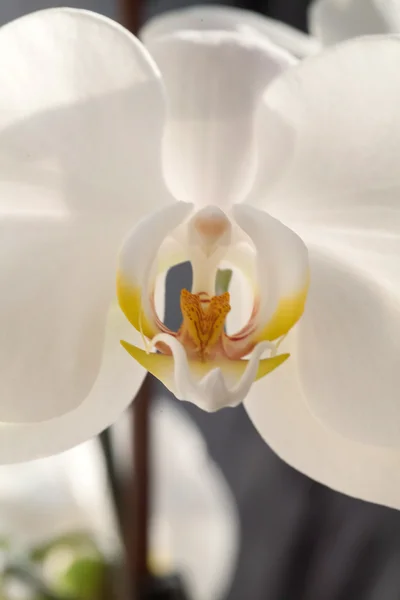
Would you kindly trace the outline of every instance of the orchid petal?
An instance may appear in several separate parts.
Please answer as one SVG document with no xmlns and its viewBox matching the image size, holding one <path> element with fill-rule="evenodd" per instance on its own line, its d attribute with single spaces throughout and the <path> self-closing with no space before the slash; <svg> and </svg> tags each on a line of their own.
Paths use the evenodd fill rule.
<svg viewBox="0 0 400 600">
<path fill-rule="evenodd" d="M 297 231 L 305 242 L 324 247 L 326 253 L 344 256 L 375 281 L 398 293 L 400 289 L 400 268 L 398 258 L 400 231 L 400 209 L 399 204 L 400 178 L 396 149 L 400 140 L 400 121 L 398 107 L 400 96 L 400 39 L 375 37 L 351 41 L 310 59 L 282 76 L 279 83 L 272 85 L 267 91 L 264 116 L 269 112 L 268 126 L 263 135 L 269 130 L 271 146 L 275 148 L 275 135 L 281 134 L 282 146 L 269 161 L 268 155 L 264 155 L 266 172 L 270 172 L 276 162 L 276 154 L 285 157 L 280 169 L 276 169 L 270 188 L 258 189 L 258 198 L 272 214 Z M 347 83 L 341 87 L 340 101 L 331 102 L 337 91 L 337 82 L 342 80 Z"/>
<path fill-rule="evenodd" d="M 374 34 L 400 33 L 400 6 L 397 0 L 314 0 L 309 9 L 309 22 L 312 33 L 325 45 L 330 45 L 358 36 Z"/>
<path fill-rule="evenodd" d="M 303 318 L 280 348 L 291 352 L 291 361 L 250 392 L 247 407 L 256 426 L 267 441 L 285 460 L 308 475 L 342 492 L 400 508 L 400 486 L 396 486 L 397 454 L 386 447 L 398 447 L 400 438 L 398 402 L 399 377 L 400 271 L 398 256 L 400 235 L 399 187 L 400 183 L 396 148 L 400 139 L 400 120 L 398 116 L 400 41 L 395 38 L 370 38 L 350 42 L 312 58 L 294 69 L 268 90 L 265 105 L 268 115 L 270 142 L 274 147 L 274 135 L 280 131 L 286 147 L 279 152 L 284 157 L 284 166 L 259 198 L 276 217 L 280 216 L 302 236 L 310 251 L 310 295 Z M 342 80 L 339 99 L 336 83 Z"/>
<path fill-rule="evenodd" d="M 168 115 L 163 140 L 163 165 L 165 178 L 174 196 L 179 200 L 193 202 L 198 206 L 213 205 L 225 207 L 243 198 L 251 187 L 257 160 L 254 138 L 254 115 L 266 86 L 283 70 L 293 63 L 293 59 L 282 50 L 266 41 L 229 32 L 213 31 L 185 31 L 153 40 L 149 44 L 149 50 L 160 68 L 167 91 Z"/>
<path fill-rule="evenodd" d="M 397 155 L 397 147 L 400 136 L 400 118 L 398 108 L 400 97 L 400 39 L 393 37 L 372 37 L 350 41 L 308 59 L 285 73 L 268 88 L 263 106 L 259 113 L 259 135 L 264 138 L 265 144 L 261 152 L 263 172 L 259 171 L 258 179 L 247 201 L 260 204 L 276 217 L 295 218 L 303 222 L 319 222 L 326 228 L 331 218 L 335 219 L 340 210 L 344 217 L 355 212 L 357 217 L 372 210 L 396 209 L 400 182 Z"/>
<path fill-rule="evenodd" d="M 5 464 L 25 461 L 43 457 L 62 452 L 91 438 L 116 421 L 132 400 L 134 395 L 139 388 L 146 374 L 145 369 L 134 363 L 131 358 L 119 344 L 121 337 L 135 344 L 141 344 L 140 334 L 135 331 L 115 302 L 110 309 L 107 317 L 106 332 L 99 375 L 88 395 L 77 408 L 56 418 L 38 423 L 13 424 L 0 423 L 0 463 Z"/>
<path fill-rule="evenodd" d="M 267 442 L 284 460 L 307 475 L 339 491 L 362 499 L 400 508 L 400 481 L 396 483 L 400 434 L 398 401 L 399 375 L 400 304 L 394 297 L 353 267 L 346 255 L 331 257 L 316 247 L 310 249 L 311 283 L 309 297 L 303 318 L 282 344 L 279 350 L 291 352 L 291 360 L 275 373 L 252 388 L 245 403 L 247 409 L 256 427 Z"/>
<path fill-rule="evenodd" d="M 398 400 L 400 384 L 400 295 L 392 293 L 377 280 L 370 277 L 349 261 L 346 253 L 334 255 L 321 254 L 321 250 L 313 248 L 311 267 L 312 279 L 308 306 L 299 328 L 297 353 L 298 373 L 305 399 L 314 415 L 326 425 L 344 436 L 364 444 L 400 447 L 400 406 Z"/>
<path fill-rule="evenodd" d="M 189 214 L 192 209 L 191 203 L 177 202 L 159 210 L 143 218 L 128 235 L 122 245 L 119 261 L 117 280 L 117 293 L 120 306 L 126 316 L 135 329 L 151 339 L 158 331 L 155 319 L 155 311 L 149 302 L 154 291 L 157 272 L 156 258 L 164 240 Z M 165 265 L 165 256 L 161 256 L 164 269 L 173 265 Z"/>
<path fill-rule="evenodd" d="M 400 234 L 400 211 L 398 199 L 400 184 L 396 147 L 400 140 L 400 121 L 397 108 L 400 95 L 400 76 L 398 68 L 400 57 L 400 40 L 393 38 L 370 38 L 348 42 L 309 60 L 292 71 L 292 75 L 283 75 L 279 84 L 271 86 L 267 93 L 268 108 L 275 113 L 274 127 L 279 123 L 296 141 L 286 149 L 286 165 L 263 199 L 274 216 L 280 216 L 299 233 L 304 241 L 321 249 L 327 256 L 345 263 L 354 275 L 355 281 L 369 281 L 365 294 L 368 301 L 358 296 L 359 310 L 353 298 L 356 315 L 352 328 L 340 326 L 340 320 L 335 322 L 343 336 L 342 342 L 345 346 L 349 334 L 349 347 L 354 347 L 355 325 L 359 327 L 358 336 L 360 340 L 370 335 L 371 347 L 385 349 L 380 355 L 378 369 L 375 373 L 365 366 L 364 348 L 357 360 L 377 382 L 386 373 L 385 386 L 398 385 L 388 376 L 396 347 L 394 343 L 395 334 L 367 323 L 367 317 L 373 319 L 374 310 L 383 324 L 393 323 L 391 327 L 395 333 L 399 315 L 394 308 L 400 296 L 400 266 L 398 258 Z M 347 434 L 368 442 L 393 444 L 394 434 L 377 420 L 375 433 L 370 425 L 360 421 L 356 426 L 353 418 L 348 420 Z M 372 421 L 377 399 L 382 395 L 372 383 L 367 390 L 360 380 L 360 371 L 353 368 L 354 381 L 348 380 L 346 386 L 359 395 L 351 402 L 356 404 L 365 391 L 370 391 L 363 401 L 372 407 L 365 417 Z M 341 78 L 347 83 L 341 89 L 340 102 L 331 102 Z M 390 420 L 388 407 L 380 414 L 383 421 Z M 343 431 L 345 426 L 332 417 L 334 425 Z M 322 406 L 314 411 L 326 413 L 327 407 Z M 348 419 L 342 411 L 342 420 Z M 319 313 L 325 308 L 315 309 Z"/>
<path fill-rule="evenodd" d="M 146 352 L 135 346 L 124 341 L 120 343 L 136 361 L 161 381 L 179 399 L 189 401 L 209 412 L 213 412 L 227 406 L 236 406 L 243 400 L 254 381 L 266 375 L 279 366 L 288 358 L 289 354 L 282 354 L 261 360 L 261 355 L 267 348 L 267 342 L 258 345 L 249 360 L 239 360 L 217 359 L 211 362 L 204 362 L 187 359 L 184 347 L 173 337 L 167 334 L 159 334 L 153 342 L 162 342 L 170 347 L 173 356 Z"/>
<path fill-rule="evenodd" d="M 245 401 L 245 407 L 253 423 L 265 441 L 280 458 L 307 476 L 337 491 L 357 498 L 395 508 L 400 510 L 400 456 L 398 450 L 364 444 L 346 438 L 332 429 L 325 426 L 309 410 L 302 385 L 298 375 L 298 365 L 296 361 L 298 342 L 296 335 L 302 324 L 302 320 L 280 346 L 281 351 L 291 353 L 291 359 L 268 376 L 253 385 Z"/>
<path fill-rule="evenodd" d="M 0 82 L 2 91 L 0 101 L 0 161 L 1 187 L 0 214 L 1 288 L 0 321 L 1 339 L 0 418 L 3 422 L 30 423 L 52 419 L 77 408 L 90 395 L 101 365 L 107 313 L 115 294 L 115 259 L 121 239 L 140 214 L 155 202 L 166 202 L 170 196 L 162 184 L 157 147 L 161 136 L 163 97 L 157 69 L 135 38 L 115 23 L 91 13 L 61 9 L 34 13 L 4 27 L 0 33 Z M 25 454 L 31 442 L 18 439 L 18 433 L 4 452 L 9 457 Z M 125 407 L 130 399 L 116 381 L 110 400 L 116 395 Z M 41 454 L 57 444 L 49 427 L 49 440 L 38 442 Z M 132 397 L 144 375 L 140 370 L 140 377 L 130 372 Z M 75 432 L 65 429 L 59 444 L 66 448 L 68 435 L 73 440 Z M 78 429 L 96 434 L 92 423 L 80 421 Z M 107 427 L 106 412 L 93 421 Z M 154 177 L 142 177 L 143 170 L 154 169 Z M 82 415 L 89 420 L 93 419 L 84 409 Z M 68 427 L 77 427 L 70 418 Z"/>
<path fill-rule="evenodd" d="M 319 49 L 319 43 L 313 38 L 284 23 L 248 10 L 225 6 L 195 6 L 167 12 L 153 18 L 139 31 L 139 36 L 146 46 L 158 37 L 184 30 L 193 30 L 197 31 L 206 30 L 234 31 L 243 35 L 256 36 L 262 36 L 297 57 L 301 58 L 316 53 Z"/>
<path fill-rule="evenodd" d="M 303 313 L 308 291 L 309 281 L 308 253 L 305 244 L 296 233 L 266 213 L 248 205 L 238 205 L 233 207 L 233 214 L 236 222 L 249 237 L 255 246 L 258 275 L 257 279 L 258 289 L 256 293 L 259 298 L 259 306 L 257 316 L 257 330 L 255 334 L 256 341 L 269 340 L 275 340 L 286 334 L 300 318 Z"/>
<path fill-rule="evenodd" d="M 69 211 L 114 214 L 118 210 L 126 210 L 136 216 L 165 203 L 170 197 L 162 179 L 160 144 L 164 119 L 165 106 L 160 75 L 152 59 L 137 39 L 115 22 L 92 12 L 61 8 L 41 11 L 25 16 L 1 28 L 0 39 L 1 60 L 0 81 L 2 92 L 0 100 L 0 172 L 2 181 L 48 187 L 61 185 Z"/>
</svg>

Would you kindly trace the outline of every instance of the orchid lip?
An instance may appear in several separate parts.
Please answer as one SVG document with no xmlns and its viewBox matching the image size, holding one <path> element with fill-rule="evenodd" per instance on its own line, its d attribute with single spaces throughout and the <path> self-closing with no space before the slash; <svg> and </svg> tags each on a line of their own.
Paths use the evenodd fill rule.
<svg viewBox="0 0 400 600">
<path fill-rule="evenodd" d="M 206 374 L 196 381 L 190 371 L 187 354 L 184 348 L 174 336 L 161 333 L 154 337 L 151 344 L 154 349 L 160 341 L 171 349 L 174 359 L 174 375 L 176 390 L 175 394 L 178 399 L 183 400 L 190 398 L 194 399 L 196 404 L 209 412 L 213 412 L 227 406 L 233 407 L 242 402 L 255 379 L 262 354 L 267 350 L 271 350 L 271 358 L 276 357 L 276 346 L 265 341 L 257 345 L 252 354 L 241 377 L 233 386 L 229 387 L 220 368 L 216 367 L 210 369 Z"/>
<path fill-rule="evenodd" d="M 206 207 L 191 214 L 192 207 L 184 203 L 176 203 L 161 210 L 137 225 L 122 246 L 117 288 L 120 305 L 133 326 L 141 333 L 145 352 L 135 350 L 126 342 L 122 342 L 129 353 L 163 382 L 179 399 L 191 401 L 206 410 L 213 411 L 228 406 L 235 406 L 244 400 L 254 381 L 279 366 L 289 355 L 277 354 L 280 341 L 302 315 L 308 285 L 307 254 L 301 241 L 293 232 L 261 211 L 236 205 L 229 215 L 217 207 Z M 242 301 L 240 297 L 232 297 L 228 290 L 216 296 L 215 291 L 217 274 L 222 260 L 230 258 L 231 250 L 238 244 L 241 249 L 244 243 L 253 247 L 250 256 L 255 260 L 257 279 L 248 283 L 254 286 L 254 304 L 248 321 L 231 336 L 226 332 L 226 318 L 233 303 Z M 162 256 L 163 268 L 185 258 L 191 260 L 193 273 L 192 291 L 182 289 L 180 296 L 182 323 L 177 332 L 167 328 L 155 311 L 155 284 L 159 256 Z M 264 278 L 276 287 L 266 297 Z M 174 248 L 169 265 L 164 248 Z M 136 264 L 139 251 L 145 259 L 145 264 Z M 269 358 L 261 358 L 266 349 L 270 352 Z M 154 348 L 164 357 L 153 353 Z M 167 240 L 175 241 L 164 246 Z"/>
</svg>

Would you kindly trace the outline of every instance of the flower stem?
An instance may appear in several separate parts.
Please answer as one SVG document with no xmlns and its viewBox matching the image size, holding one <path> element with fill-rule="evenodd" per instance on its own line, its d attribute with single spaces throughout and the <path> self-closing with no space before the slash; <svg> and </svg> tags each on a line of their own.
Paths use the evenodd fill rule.
<svg viewBox="0 0 400 600">
<path fill-rule="evenodd" d="M 112 498 L 114 511 L 117 521 L 120 535 L 123 533 L 123 518 L 121 500 L 122 502 L 121 493 L 121 487 L 118 475 L 118 472 L 113 452 L 111 426 L 100 434 L 99 439 L 107 474 L 107 478 Z"/>
<path fill-rule="evenodd" d="M 151 376 L 147 375 L 137 396 L 132 406 L 132 424 L 131 429 L 133 436 L 133 478 L 132 516 L 131 539 L 131 546 L 129 554 L 129 573 L 132 580 L 132 584 L 135 600 L 140 600 L 143 586 L 149 577 L 148 560 L 148 549 L 150 489 L 149 473 L 150 467 L 150 415 L 151 393 Z"/>
<path fill-rule="evenodd" d="M 151 387 L 151 376 L 147 375 L 131 407 L 131 429 L 133 454 L 132 461 L 133 467 L 131 479 L 128 483 L 126 513 L 124 537 L 126 552 L 126 559 L 129 581 L 133 600 L 140 600 L 143 587 L 149 578 L 148 559 L 149 509 L 150 492 L 149 494 L 149 485 L 150 421 Z M 142 6 L 142 0 L 120 0 L 119 5 L 121 23 L 136 36 L 140 25 Z"/>
<path fill-rule="evenodd" d="M 136 35 L 139 29 L 141 22 L 142 4 L 141 0 L 120 0 L 120 20 L 123 25 L 131 32 Z"/>
</svg>

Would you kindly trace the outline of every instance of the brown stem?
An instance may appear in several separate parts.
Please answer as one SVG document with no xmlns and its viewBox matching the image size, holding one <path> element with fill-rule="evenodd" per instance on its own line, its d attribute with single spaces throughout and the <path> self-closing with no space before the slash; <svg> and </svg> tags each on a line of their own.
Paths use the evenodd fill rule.
<svg viewBox="0 0 400 600">
<path fill-rule="evenodd" d="M 141 16 L 141 9 L 142 7 L 141 0 L 120 0 L 120 20 L 123 25 L 130 31 L 136 35 L 138 31 L 140 26 Z"/>
<path fill-rule="evenodd" d="M 132 459 L 132 475 L 126 486 L 124 529 L 123 535 L 125 544 L 128 581 L 130 596 L 133 600 L 141 600 L 144 587 L 149 580 L 148 557 L 148 541 L 150 508 L 150 425 L 151 377 L 147 375 L 131 407 L 131 425 L 133 454 Z"/>
<path fill-rule="evenodd" d="M 131 480 L 128 484 L 127 502 L 124 538 L 125 536 L 126 558 L 130 587 L 133 600 L 140 600 L 143 587 L 149 576 L 148 563 L 149 506 L 150 496 L 149 484 L 150 458 L 150 415 L 151 393 L 151 377 L 147 375 L 139 392 L 131 408 L 131 424 L 133 455 L 132 459 L 133 467 Z M 137 34 L 140 25 L 141 11 L 141 0 L 120 0 L 120 19 L 122 24 L 134 34 Z"/>
<path fill-rule="evenodd" d="M 138 587 L 148 578 L 148 544 L 149 522 L 150 488 L 150 427 L 151 377 L 147 375 L 137 398 L 133 406 L 132 416 L 133 420 L 132 429 L 134 437 L 133 443 L 134 477 L 134 527 L 135 541 L 133 552 L 132 576 Z M 138 598 L 138 592 L 135 597 Z"/>
</svg>

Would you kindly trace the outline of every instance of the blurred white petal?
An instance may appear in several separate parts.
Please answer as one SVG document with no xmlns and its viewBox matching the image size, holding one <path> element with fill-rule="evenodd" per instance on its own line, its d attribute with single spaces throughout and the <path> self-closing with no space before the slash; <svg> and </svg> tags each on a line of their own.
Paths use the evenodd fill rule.
<svg viewBox="0 0 400 600">
<path fill-rule="evenodd" d="M 324 45 L 331 45 L 350 38 L 364 35 L 400 33 L 400 5 L 398 0 L 315 0 L 311 4 L 309 10 L 309 23 L 311 31 Z"/>
<path fill-rule="evenodd" d="M 239 525 L 235 502 L 222 474 L 209 456 L 202 436 L 183 411 L 166 401 L 158 401 L 152 413 L 153 507 L 150 559 L 155 569 L 173 569 L 182 574 L 194 600 L 224 599 L 233 577 L 239 548 Z M 113 510 L 105 476 L 105 466 L 98 442 L 92 441 L 57 456 L 10 467 L 0 466 L 0 535 L 9 536 L 14 549 L 23 550 L 73 531 L 84 531 L 94 536 L 102 551 L 111 557 L 120 550 Z M 127 477 L 131 476 L 126 462 L 130 456 L 130 418 L 126 413 L 114 428 L 113 435 L 120 466 Z"/>
<path fill-rule="evenodd" d="M 36 545 L 53 541 L 57 537 L 73 532 L 89 533 L 105 553 L 114 553 L 118 548 L 117 533 L 109 491 L 107 487 L 103 459 L 97 442 L 92 441 L 79 446 L 70 451 L 57 456 L 18 465 L 0 467 L 0 535 L 9 538 L 12 550 L 29 551 Z"/>
<path fill-rule="evenodd" d="M 180 407 L 170 401 L 160 400 L 153 407 L 151 424 L 152 428 L 153 503 L 151 554 L 152 562 L 160 567 L 173 568 L 182 574 L 189 587 L 190 596 L 195 600 L 221 600 L 225 598 L 234 574 L 239 548 L 239 525 L 235 501 L 222 474 L 208 454 L 204 439 L 192 421 Z M 114 428 L 114 437 L 121 463 L 130 455 L 129 444 L 129 420 L 124 417 Z"/>
<path fill-rule="evenodd" d="M 167 12 L 157 16 L 148 21 L 140 31 L 139 36 L 146 46 L 158 37 L 184 30 L 210 30 L 231 31 L 250 36 L 260 36 L 268 39 L 276 45 L 286 50 L 296 57 L 302 58 L 315 53 L 319 50 L 319 43 L 315 39 L 284 23 L 254 12 L 229 6 L 200 5 Z"/>
</svg>

